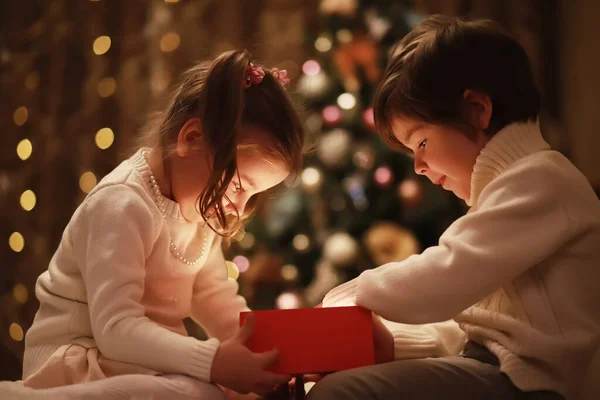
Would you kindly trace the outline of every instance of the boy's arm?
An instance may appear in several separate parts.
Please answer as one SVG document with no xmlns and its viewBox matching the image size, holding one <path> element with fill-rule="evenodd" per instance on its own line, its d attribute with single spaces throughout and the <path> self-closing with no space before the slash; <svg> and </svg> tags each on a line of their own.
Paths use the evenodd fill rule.
<svg viewBox="0 0 600 400">
<path fill-rule="evenodd" d="M 492 181 L 481 194 L 478 209 L 455 221 L 440 238 L 439 245 L 428 248 L 421 254 L 412 256 L 402 262 L 390 263 L 363 273 L 357 278 L 330 291 L 323 301 L 324 306 L 357 304 L 373 311 L 389 320 L 412 324 L 421 324 L 448 320 L 526 270 L 536 265 L 548 257 L 573 237 L 567 214 L 558 195 L 564 188 L 543 168 L 526 170 L 527 176 L 520 176 L 520 169 L 505 172 Z"/>
<path fill-rule="evenodd" d="M 228 278 L 227 268 L 221 246 L 221 237 L 216 234 L 205 265 L 199 271 L 195 279 L 191 308 L 191 317 L 204 328 L 210 337 L 215 337 L 222 341 L 234 335 L 239 329 L 239 316 L 240 312 L 249 310 L 245 299 L 238 294 L 239 284 L 234 280 Z"/>
</svg>

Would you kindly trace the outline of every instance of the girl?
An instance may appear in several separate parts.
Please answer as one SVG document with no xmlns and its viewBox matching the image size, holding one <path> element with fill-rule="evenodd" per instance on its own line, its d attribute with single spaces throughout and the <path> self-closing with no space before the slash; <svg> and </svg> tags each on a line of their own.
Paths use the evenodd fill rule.
<svg viewBox="0 0 600 400">
<path fill-rule="evenodd" d="M 472 208 L 446 230 L 436 245 L 399 263 L 388 263 L 332 290 L 324 299 L 323 306 L 359 304 L 392 321 L 409 324 L 425 324 L 452 319 L 456 320 L 468 339 L 461 356 L 429 358 L 433 351 L 415 358 L 413 350 L 427 349 L 433 342 L 423 329 L 413 335 L 400 331 L 382 338 L 399 361 L 328 375 L 308 393 L 309 400 L 368 399 L 578 399 L 584 385 L 599 375 L 589 368 L 600 338 L 600 204 L 588 181 L 562 154 L 550 150 L 536 122 L 540 111 L 540 97 L 524 50 L 497 26 L 487 21 L 465 22 L 448 17 L 433 16 L 407 35 L 393 53 L 375 100 L 375 121 L 384 140 L 390 145 L 414 154 L 414 170 L 465 200 Z"/>
<path fill-rule="evenodd" d="M 47 388 L 93 381 L 97 383 L 47 392 L 75 398 L 83 391 L 87 397 L 107 398 L 120 396 L 174 398 L 189 395 L 204 399 L 217 399 L 223 396 L 216 384 L 243 393 L 264 393 L 277 384 L 289 381 L 289 377 L 268 372 L 263 369 L 277 359 L 276 350 L 261 355 L 252 353 L 243 345 L 252 330 L 252 322 L 238 330 L 239 312 L 247 309 L 245 300 L 237 295 L 238 283 L 228 278 L 221 246 L 222 236 L 228 237 L 240 230 L 242 221 L 254 208 L 258 194 L 280 183 L 301 165 L 304 137 L 303 128 L 283 84 L 288 83 L 285 70 L 264 70 L 251 64 L 247 51 L 230 51 L 219 56 L 212 62 L 199 64 L 186 72 L 164 111 L 149 128 L 148 143 L 104 178 L 87 197 L 71 219 L 47 271 L 39 277 L 36 287 L 40 308 L 26 337 L 23 379 L 27 388 Z M 189 316 L 203 326 L 210 338 L 203 342 L 187 336 L 182 319 Z"/>
</svg>

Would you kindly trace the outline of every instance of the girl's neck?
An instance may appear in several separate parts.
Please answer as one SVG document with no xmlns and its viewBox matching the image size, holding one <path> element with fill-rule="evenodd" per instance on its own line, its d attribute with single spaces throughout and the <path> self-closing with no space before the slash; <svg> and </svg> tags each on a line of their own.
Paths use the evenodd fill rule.
<svg viewBox="0 0 600 400">
<path fill-rule="evenodd" d="M 162 195 L 174 201 L 171 191 L 171 187 L 169 178 L 167 176 L 167 169 L 165 165 L 165 160 L 160 149 L 153 148 L 148 155 L 148 160 L 149 166 L 157 182 Z"/>
</svg>

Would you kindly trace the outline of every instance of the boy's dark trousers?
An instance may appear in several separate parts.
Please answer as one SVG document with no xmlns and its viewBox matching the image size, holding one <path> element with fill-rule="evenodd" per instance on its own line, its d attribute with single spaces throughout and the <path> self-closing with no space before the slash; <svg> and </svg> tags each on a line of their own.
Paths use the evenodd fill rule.
<svg viewBox="0 0 600 400">
<path fill-rule="evenodd" d="M 468 341 L 461 356 L 407 360 L 401 360 L 383 364 L 344 371 L 329 375 L 316 384 L 307 395 L 307 400 L 445 400 L 564 400 L 562 396 L 551 391 L 523 392 L 515 387 L 506 375 L 500 371 L 498 358 L 486 348 L 474 342 Z"/>
</svg>

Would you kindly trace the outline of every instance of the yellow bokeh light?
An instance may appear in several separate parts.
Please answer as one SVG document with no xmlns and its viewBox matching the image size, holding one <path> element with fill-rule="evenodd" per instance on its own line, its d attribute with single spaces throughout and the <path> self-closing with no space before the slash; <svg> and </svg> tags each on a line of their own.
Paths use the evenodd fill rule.
<svg viewBox="0 0 600 400">
<path fill-rule="evenodd" d="M 314 45 L 317 50 L 321 52 L 325 52 L 329 51 L 332 47 L 332 43 L 331 39 L 325 36 L 321 36 L 316 40 Z"/>
<path fill-rule="evenodd" d="M 92 172 L 88 171 L 88 172 L 83 173 L 80 178 L 79 183 L 80 188 L 84 193 L 88 193 L 95 187 L 97 183 L 97 179 L 96 177 Z"/>
<path fill-rule="evenodd" d="M 16 150 L 18 157 L 22 160 L 26 160 L 31 156 L 32 152 L 32 145 L 31 141 L 27 139 L 22 139 L 19 143 Z"/>
<path fill-rule="evenodd" d="M 171 52 L 175 50 L 179 47 L 180 41 L 180 37 L 177 33 L 173 32 L 168 32 L 161 37 L 160 43 L 160 47 L 161 51 L 166 52 Z"/>
<path fill-rule="evenodd" d="M 9 245 L 12 250 L 16 252 L 20 252 L 23 250 L 25 243 L 24 238 L 21 233 L 17 232 L 13 232 L 9 238 Z"/>
<path fill-rule="evenodd" d="M 27 122 L 28 118 L 28 110 L 26 107 L 22 106 L 22 107 L 17 108 L 14 113 L 13 116 L 14 123 L 18 126 L 22 126 L 23 125 Z"/>
<path fill-rule="evenodd" d="M 98 82 L 97 89 L 99 95 L 104 98 L 108 97 L 114 94 L 117 85 L 115 79 L 111 77 L 106 77 L 104 78 L 103 78 Z"/>
<path fill-rule="evenodd" d="M 96 144 L 100 149 L 104 150 L 108 148 L 113 144 L 114 140 L 114 133 L 111 128 L 106 127 L 100 129 L 96 134 L 95 140 Z"/>
<path fill-rule="evenodd" d="M 237 280 L 239 276 L 240 272 L 239 269 L 236 264 L 230 261 L 226 261 L 226 263 L 228 274 L 228 278 L 235 280 Z"/>
<path fill-rule="evenodd" d="M 15 323 L 11 323 L 9 330 L 9 333 L 12 339 L 16 341 L 22 341 L 24 337 L 24 333 L 22 328 L 19 324 Z"/>
<path fill-rule="evenodd" d="M 35 207 L 36 203 L 36 198 L 35 193 L 31 190 L 25 190 L 27 191 L 23 192 L 20 198 L 20 203 L 22 208 L 27 211 L 30 211 Z"/>
<path fill-rule="evenodd" d="M 106 53 L 110 48 L 111 44 L 111 40 L 109 36 L 98 36 L 100 37 L 96 38 L 93 44 L 93 50 L 96 55 L 101 55 Z"/>
<path fill-rule="evenodd" d="M 293 245 L 295 249 L 299 251 L 303 251 L 307 250 L 310 244 L 309 238 L 306 235 L 302 234 L 298 234 L 300 235 L 296 235 L 293 239 Z"/>
<path fill-rule="evenodd" d="M 13 296 L 18 303 L 25 304 L 28 300 L 29 295 L 27 287 L 21 283 L 17 283 L 13 288 Z"/>
<path fill-rule="evenodd" d="M 28 74 L 25 79 L 25 87 L 30 90 L 32 90 L 36 89 L 39 85 L 40 78 L 39 73 L 34 71 Z"/>
</svg>

